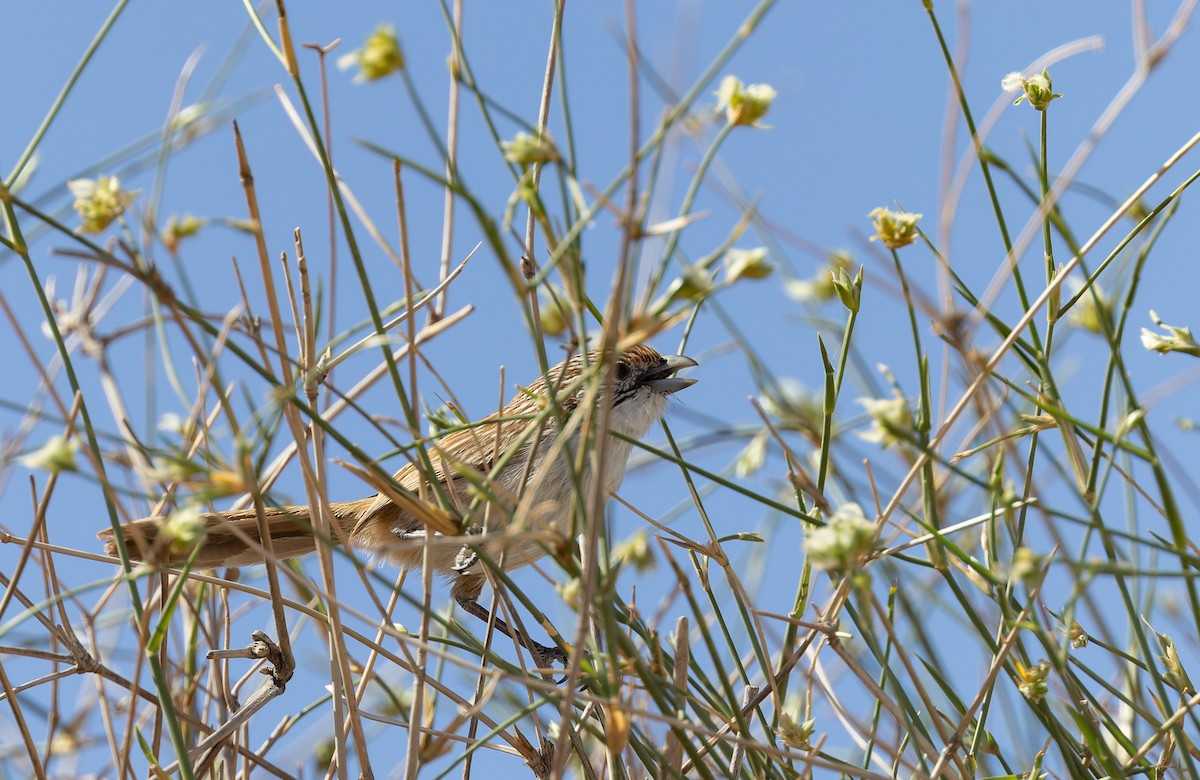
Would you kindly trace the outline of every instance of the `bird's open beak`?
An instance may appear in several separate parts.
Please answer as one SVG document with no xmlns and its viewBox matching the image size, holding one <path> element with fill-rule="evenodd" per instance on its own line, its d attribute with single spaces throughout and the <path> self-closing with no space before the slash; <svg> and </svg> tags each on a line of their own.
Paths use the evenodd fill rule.
<svg viewBox="0 0 1200 780">
<path fill-rule="evenodd" d="M 692 378 L 673 376 L 676 372 L 682 369 L 699 365 L 696 361 L 688 357 L 680 355 L 664 356 L 664 363 L 647 371 L 643 379 L 644 383 L 657 393 L 671 394 L 695 384 L 697 380 Z"/>
</svg>

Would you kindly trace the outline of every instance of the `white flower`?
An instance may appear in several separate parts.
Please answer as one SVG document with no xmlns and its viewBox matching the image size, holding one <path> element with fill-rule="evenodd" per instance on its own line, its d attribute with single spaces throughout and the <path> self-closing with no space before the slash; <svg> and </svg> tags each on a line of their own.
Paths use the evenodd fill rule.
<svg viewBox="0 0 1200 780">
<path fill-rule="evenodd" d="M 1011 72 L 1002 79 L 1001 86 L 1003 91 L 1011 93 L 1022 91 L 1024 88 L 1025 80 L 1022 73 L 1018 72 Z"/>
<path fill-rule="evenodd" d="M 822 397 L 808 389 L 799 381 L 789 377 L 785 377 L 764 388 L 764 393 L 760 398 L 760 402 L 766 412 L 776 418 L 780 426 L 787 429 L 801 431 L 818 437 L 823 427 L 824 413 L 824 401 Z"/>
<path fill-rule="evenodd" d="M 878 399 L 862 398 L 858 400 L 872 420 L 872 427 L 866 431 L 861 431 L 857 434 L 862 440 L 879 444 L 884 448 L 897 444 L 911 441 L 914 425 L 908 401 L 900 395 L 889 399 Z"/>
<path fill-rule="evenodd" d="M 856 503 L 847 503 L 838 508 L 825 525 L 809 532 L 805 542 L 805 552 L 811 565 L 822 570 L 834 572 L 845 572 L 858 563 L 863 557 L 874 549 L 877 533 L 876 525 L 866 518 L 861 508 Z"/>
<path fill-rule="evenodd" d="M 726 283 L 731 284 L 742 278 L 753 279 L 762 279 L 770 276 L 774 269 L 772 265 L 766 260 L 768 252 L 767 247 L 758 247 L 751 249 L 741 249 L 731 248 L 726 252 L 724 260 Z"/>
<path fill-rule="evenodd" d="M 1002 79 L 1001 86 L 1005 92 L 1021 92 L 1014 102 L 1015 106 L 1027 100 L 1033 108 L 1039 111 L 1045 111 L 1052 100 L 1063 96 L 1053 92 L 1051 80 L 1047 71 L 1043 69 L 1041 73 L 1027 78 L 1018 72 L 1009 73 Z"/>
<path fill-rule="evenodd" d="M 40 448 L 18 459 L 20 463 L 30 469 L 43 470 L 52 473 L 77 470 L 75 455 L 80 445 L 78 439 L 68 439 L 60 434 L 51 438 Z"/>
<path fill-rule="evenodd" d="M 1081 649 L 1087 646 L 1091 638 L 1077 621 L 1072 620 L 1071 625 L 1069 629 L 1064 627 L 1060 629 L 1069 640 L 1073 649 Z"/>
<path fill-rule="evenodd" d="M 162 415 L 157 425 L 157 429 L 162 432 L 183 435 L 186 430 L 187 422 L 179 415 L 173 412 L 167 412 Z"/>
<path fill-rule="evenodd" d="M 1195 340 L 1189 328 L 1166 325 L 1159 317 L 1155 311 L 1151 310 L 1150 317 L 1155 324 L 1167 332 L 1163 334 L 1158 334 L 1146 328 L 1141 329 L 1141 342 L 1146 349 L 1164 354 L 1171 352 L 1180 352 L 1200 357 L 1200 347 Z"/>
</svg>

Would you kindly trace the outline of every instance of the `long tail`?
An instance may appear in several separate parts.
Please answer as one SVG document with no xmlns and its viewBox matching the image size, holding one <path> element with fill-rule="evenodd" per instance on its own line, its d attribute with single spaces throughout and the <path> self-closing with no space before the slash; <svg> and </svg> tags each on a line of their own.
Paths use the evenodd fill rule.
<svg viewBox="0 0 1200 780">
<path fill-rule="evenodd" d="M 203 515 L 205 533 L 201 548 L 193 563 L 194 568 L 216 568 L 246 566 L 264 562 L 263 549 L 257 518 L 253 509 Z M 165 565 L 182 564 L 192 556 L 193 544 L 183 544 L 163 533 L 164 518 L 152 517 L 123 524 L 120 529 L 131 558 Z M 286 558 L 302 556 L 316 549 L 309 509 L 306 505 L 265 509 L 275 557 Z M 353 502 L 333 505 L 335 515 L 343 527 L 354 525 Z M 107 554 L 116 556 L 117 548 L 113 530 L 107 529 L 98 533 Z"/>
</svg>

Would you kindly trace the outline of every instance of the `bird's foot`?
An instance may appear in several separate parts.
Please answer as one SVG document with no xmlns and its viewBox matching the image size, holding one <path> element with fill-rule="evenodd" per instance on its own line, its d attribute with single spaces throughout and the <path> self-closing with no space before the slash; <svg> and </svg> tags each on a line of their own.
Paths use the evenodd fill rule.
<svg viewBox="0 0 1200 780">
<path fill-rule="evenodd" d="M 457 554 L 454 562 L 451 567 L 454 571 L 461 574 L 469 569 L 479 561 L 479 555 L 468 546 L 464 545 Z"/>
</svg>

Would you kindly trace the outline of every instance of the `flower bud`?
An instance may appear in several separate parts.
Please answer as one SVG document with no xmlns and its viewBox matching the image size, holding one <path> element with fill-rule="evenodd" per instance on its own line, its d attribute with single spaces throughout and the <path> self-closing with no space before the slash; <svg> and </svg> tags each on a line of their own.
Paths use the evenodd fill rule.
<svg viewBox="0 0 1200 780">
<path fill-rule="evenodd" d="M 1164 666 L 1164 679 L 1173 688 L 1186 695 L 1191 695 L 1195 693 L 1195 689 L 1186 670 L 1183 665 L 1175 644 L 1169 635 L 1155 631 L 1160 647 L 1163 652 L 1159 657 Z"/>
<path fill-rule="evenodd" d="M 815 719 L 809 719 L 802 722 L 790 712 L 785 711 L 780 714 L 779 725 L 775 733 L 785 745 L 796 750 L 807 751 L 811 750 L 811 738 L 815 725 Z"/>
<path fill-rule="evenodd" d="M 830 271 L 833 287 L 838 298 L 847 309 L 853 313 L 857 313 L 860 309 L 861 297 L 862 273 L 861 268 L 857 277 L 852 279 L 843 267 Z"/>
<path fill-rule="evenodd" d="M 541 294 L 538 308 L 542 330 L 545 334 L 551 336 L 559 336 L 567 330 L 567 320 L 571 311 L 564 309 L 561 294 L 557 295 Z"/>
<path fill-rule="evenodd" d="M 525 166 L 541 163 L 557 162 L 560 158 L 559 154 L 554 144 L 545 137 L 532 135 L 523 131 L 517 133 L 513 140 L 500 142 L 505 159 L 510 162 Z"/>
</svg>

